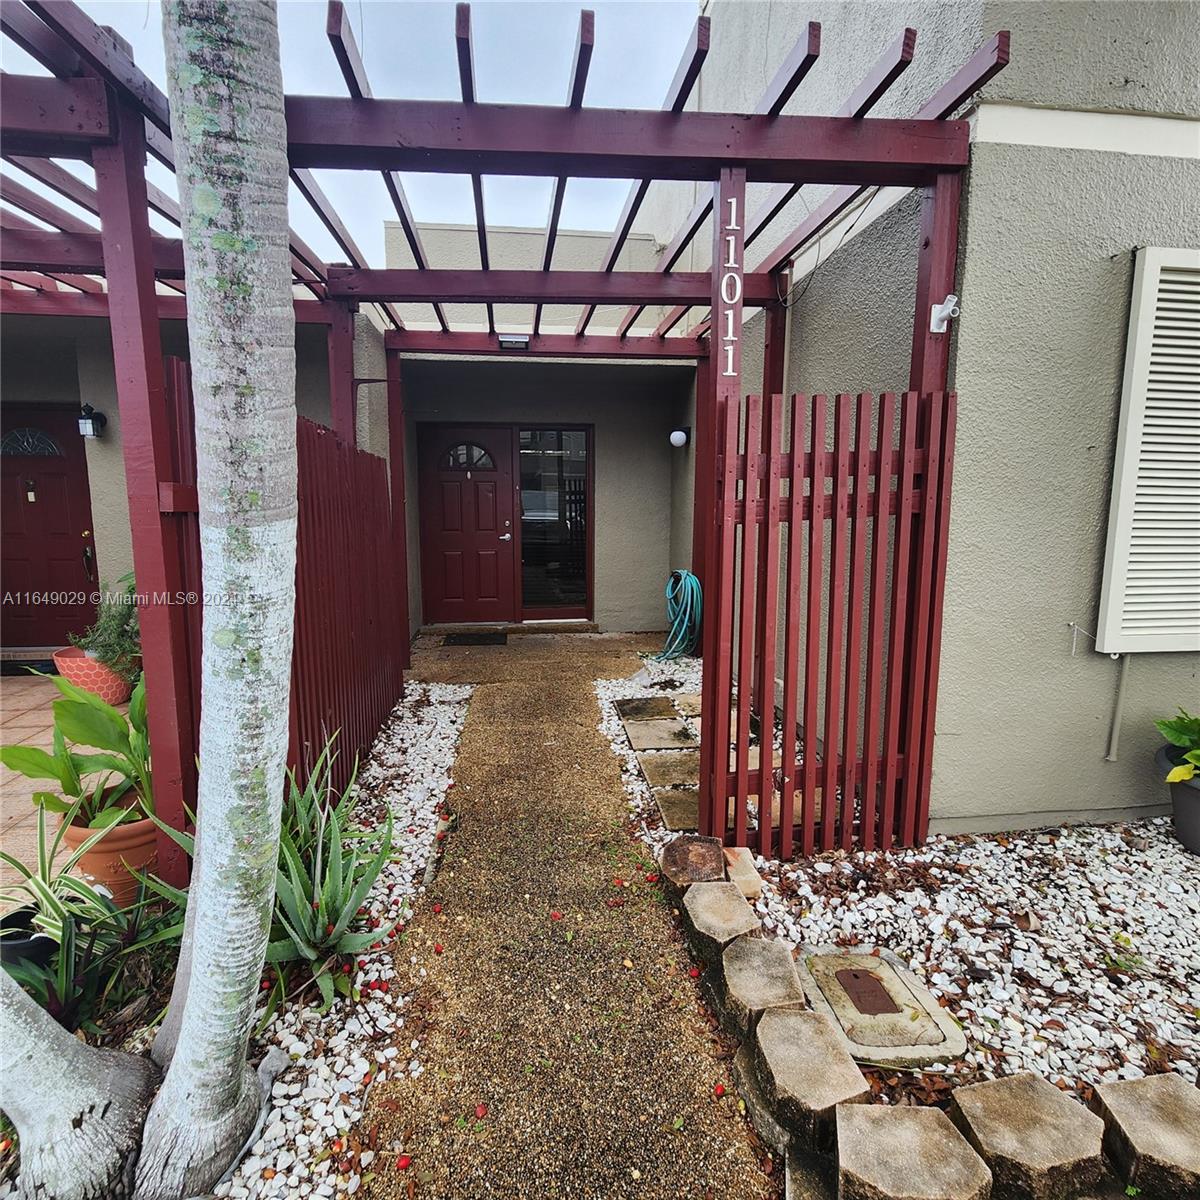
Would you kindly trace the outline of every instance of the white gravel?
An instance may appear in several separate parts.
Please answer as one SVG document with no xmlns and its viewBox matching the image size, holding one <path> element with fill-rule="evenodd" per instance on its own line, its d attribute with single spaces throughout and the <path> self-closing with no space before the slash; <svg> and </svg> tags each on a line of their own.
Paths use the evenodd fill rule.
<svg viewBox="0 0 1200 1200">
<path fill-rule="evenodd" d="M 767 885 L 757 906 L 766 930 L 793 945 L 834 944 L 886 947 L 908 962 L 967 1030 L 969 1054 L 947 1070 L 977 1079 L 1031 1070 L 1084 1096 L 1094 1084 L 1170 1068 L 1196 1083 L 1200 1052 L 1200 860 L 1175 841 L 1167 817 L 1119 824 L 1074 826 L 1002 835 L 935 837 L 918 850 L 823 855 L 789 863 L 756 859 Z M 647 662 L 645 672 L 631 679 L 598 681 L 602 730 L 621 759 L 627 795 L 641 836 L 656 850 L 675 836 L 665 829 L 614 708 L 615 699 L 699 691 L 699 664 Z M 666 692 L 649 684 L 666 678 L 679 682 Z"/>
<path fill-rule="evenodd" d="M 345 1144 L 345 1135 L 364 1114 L 368 1088 L 382 1078 L 421 1074 L 420 1041 L 402 1036 L 408 997 L 391 988 L 394 976 L 390 943 L 359 956 L 353 980 L 358 998 L 338 998 L 327 1014 L 294 1004 L 274 1016 L 253 1048 L 255 1057 L 273 1045 L 282 1047 L 294 1062 L 274 1084 L 272 1106 L 262 1132 L 229 1181 L 214 1190 L 220 1197 L 332 1197 L 357 1193 L 380 1150 L 355 1153 Z M 370 916 L 384 924 L 398 914 L 405 923 L 424 889 L 422 881 L 435 847 L 439 810 L 451 786 L 457 744 L 472 689 L 468 686 L 410 682 L 359 776 L 361 797 L 356 817 L 364 829 L 382 825 L 384 805 L 392 812 L 394 853 L 368 897 Z"/>
</svg>

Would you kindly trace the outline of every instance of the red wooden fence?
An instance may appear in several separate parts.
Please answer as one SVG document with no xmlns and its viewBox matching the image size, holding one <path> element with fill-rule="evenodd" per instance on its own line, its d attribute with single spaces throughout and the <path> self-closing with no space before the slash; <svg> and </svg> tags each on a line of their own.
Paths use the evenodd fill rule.
<svg viewBox="0 0 1200 1200">
<path fill-rule="evenodd" d="M 767 855 L 918 844 L 926 837 L 956 403 L 954 394 L 879 396 L 768 397 L 723 404 L 716 417 L 716 515 L 708 539 L 701 753 L 701 831 Z"/>
<path fill-rule="evenodd" d="M 299 418 L 297 432 L 299 502 L 294 646 L 292 673 L 289 763 L 303 775 L 331 734 L 338 733 L 334 785 L 343 786 L 350 776 L 356 755 L 363 756 L 402 692 L 407 630 L 398 619 L 397 591 L 407 587 L 405 566 L 392 533 L 387 461 L 342 442 L 327 428 Z M 188 363 L 175 357 L 166 360 L 167 401 L 171 419 L 174 480 L 160 498 L 187 524 L 182 542 L 184 587 L 198 596 L 202 594 L 196 492 L 194 432 Z M 193 762 L 199 745 L 201 604 L 187 606 L 188 650 L 186 669 L 190 683 Z M 189 806 L 195 805 L 195 778 L 184 788 Z"/>
</svg>

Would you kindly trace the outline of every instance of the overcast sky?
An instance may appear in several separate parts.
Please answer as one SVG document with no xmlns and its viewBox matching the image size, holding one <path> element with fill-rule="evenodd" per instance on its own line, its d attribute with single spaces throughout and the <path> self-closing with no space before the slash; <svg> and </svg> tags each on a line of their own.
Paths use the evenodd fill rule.
<svg viewBox="0 0 1200 1200">
<path fill-rule="evenodd" d="M 482 101 L 561 105 L 565 100 L 578 30 L 580 4 L 566 0 L 475 0 L 471 8 L 477 92 Z M 585 5 L 595 10 L 595 45 L 584 102 L 597 107 L 660 108 L 700 8 L 695 0 L 602 0 Z M 458 100 L 459 92 L 454 36 L 454 3 L 423 0 L 345 0 L 375 96 Z M 325 0 L 284 0 L 278 5 L 284 86 L 289 93 L 345 95 L 344 85 L 325 34 Z M 318 171 L 320 181 L 371 265 L 384 266 L 382 222 L 395 216 L 379 175 L 366 172 Z M 152 0 L 83 1 L 81 7 L 99 24 L 111 26 L 132 44 L 138 65 L 166 91 L 160 5 Z M 547 219 L 551 182 L 543 179 L 486 177 L 485 202 L 488 224 L 538 226 Z M 471 223 L 475 221 L 469 177 L 405 173 L 404 183 L 418 221 Z M 573 180 L 568 185 L 561 222 L 564 228 L 609 229 L 615 224 L 628 188 L 625 181 Z M 289 213 L 293 228 L 324 258 L 339 261 L 345 257 L 294 189 Z M 5 37 L 0 57 L 5 72 L 45 73 Z M 152 159 L 147 177 L 174 195 L 173 176 Z M 64 162 L 64 166 L 91 180 L 90 168 Z M 33 188 L 29 178 L 5 165 L 5 169 Z M 162 233 L 173 229 L 155 220 Z"/>
</svg>

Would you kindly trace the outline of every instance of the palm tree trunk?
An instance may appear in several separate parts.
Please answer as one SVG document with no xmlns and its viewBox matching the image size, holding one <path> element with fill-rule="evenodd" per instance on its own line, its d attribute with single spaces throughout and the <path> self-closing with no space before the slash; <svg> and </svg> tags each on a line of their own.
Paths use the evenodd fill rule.
<svg viewBox="0 0 1200 1200">
<path fill-rule="evenodd" d="M 0 1105 L 20 1134 L 21 1166 L 17 1195 L 62 1200 L 119 1200 L 132 1194 L 133 1171 L 145 1116 L 160 1077 L 149 1060 L 112 1050 L 93 1048 L 71 1035 L 31 999 L 5 970 L 0 970 Z"/>
<path fill-rule="evenodd" d="M 296 534 L 296 480 L 294 324 L 287 241 L 287 163 L 281 75 L 274 5 L 257 0 L 169 0 L 162 9 L 183 228 L 197 450 L 204 607 L 198 812 L 204 848 L 193 874 L 189 979 L 174 999 L 183 1004 L 171 1065 L 148 1117 L 137 1172 L 138 1200 L 173 1200 L 211 1189 L 254 1124 L 261 1094 L 245 1058 L 272 911 L 288 731 Z"/>
</svg>

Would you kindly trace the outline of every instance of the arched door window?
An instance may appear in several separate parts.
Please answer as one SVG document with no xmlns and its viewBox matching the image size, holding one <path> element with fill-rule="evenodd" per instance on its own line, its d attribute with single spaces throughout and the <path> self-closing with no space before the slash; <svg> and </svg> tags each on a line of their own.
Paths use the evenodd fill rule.
<svg viewBox="0 0 1200 1200">
<path fill-rule="evenodd" d="M 31 427 L 19 427 L 6 432 L 0 442 L 0 454 L 6 456 L 43 457 L 62 456 L 62 450 L 52 438 L 41 430 Z"/>
<path fill-rule="evenodd" d="M 496 469 L 491 454 L 484 448 L 476 443 L 467 441 L 451 446 L 444 454 L 439 465 L 440 469 L 450 471 L 457 470 L 492 471 Z"/>
</svg>

